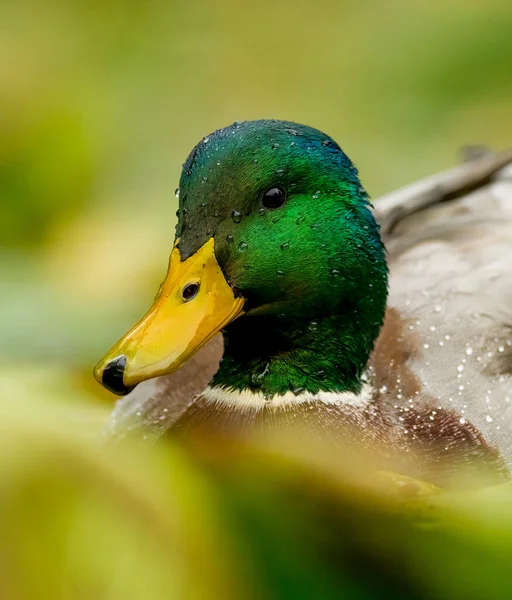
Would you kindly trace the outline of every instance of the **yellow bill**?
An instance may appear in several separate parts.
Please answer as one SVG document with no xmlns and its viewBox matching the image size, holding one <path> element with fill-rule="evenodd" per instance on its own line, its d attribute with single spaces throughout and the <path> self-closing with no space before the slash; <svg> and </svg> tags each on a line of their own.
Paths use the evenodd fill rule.
<svg viewBox="0 0 512 600">
<path fill-rule="evenodd" d="M 182 262 L 180 256 L 177 241 L 172 251 L 167 275 L 152 306 L 142 320 L 115 345 L 93 370 L 97 381 L 116 394 L 124 395 L 142 381 L 175 371 L 218 332 L 242 313 L 243 299 L 235 295 L 225 278 L 217 262 L 214 251 L 214 239 L 210 238 L 196 253 Z"/>
</svg>

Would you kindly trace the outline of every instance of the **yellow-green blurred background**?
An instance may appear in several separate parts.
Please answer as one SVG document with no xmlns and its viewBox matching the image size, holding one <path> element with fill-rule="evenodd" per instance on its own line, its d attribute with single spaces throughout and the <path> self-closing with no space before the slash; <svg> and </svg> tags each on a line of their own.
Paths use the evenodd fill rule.
<svg viewBox="0 0 512 600">
<path fill-rule="evenodd" d="M 0 7 L 0 363 L 2 378 L 21 378 L 28 384 L 52 374 L 45 390 L 62 389 L 62 378 L 72 377 L 72 385 L 94 394 L 95 386 L 87 381 L 93 362 L 145 311 L 163 274 L 173 238 L 176 204 L 174 192 L 184 158 L 200 137 L 235 120 L 274 117 L 308 123 L 332 134 L 358 165 L 365 185 L 373 197 L 455 162 L 457 149 L 467 143 L 483 143 L 500 149 L 512 143 L 512 6 L 509 0 L 412 0 L 209 2 L 202 0 L 181 1 L 9 0 Z"/>
<path fill-rule="evenodd" d="M 256 2 L 178 0 L 4 0 L 0 5 L 0 397 L 0 597 L 5 598 L 203 598 L 206 584 L 211 597 L 229 598 L 223 577 L 237 568 L 220 554 L 218 531 L 227 531 L 223 519 L 232 497 L 218 497 L 175 448 L 171 457 L 109 459 L 94 442 L 111 405 L 111 396 L 92 381 L 91 368 L 112 343 L 146 310 L 164 273 L 174 234 L 177 183 L 183 160 L 202 135 L 237 120 L 274 117 L 307 123 L 331 134 L 359 166 L 364 184 L 373 197 L 455 163 L 459 146 L 476 143 L 501 148 L 512 145 L 512 5 L 510 0 L 263 0 Z M 485 558 L 477 554 L 482 542 L 476 537 L 457 579 L 434 581 L 442 598 L 454 597 L 442 586 L 464 585 L 463 598 L 500 598 L 499 578 L 488 572 L 485 595 L 475 581 Z M 424 558 L 397 536 L 395 550 L 414 557 L 416 574 L 425 572 Z M 503 548 L 502 522 L 491 524 L 485 552 L 495 540 Z M 442 567 L 444 558 L 436 547 L 430 569 Z M 299 584 L 286 598 L 308 598 Z M 227 557 L 233 549 L 224 532 L 221 546 Z M 503 556 L 496 550 L 490 563 L 497 570 Z M 294 573 L 308 574 L 307 556 Z M 268 569 L 287 556 L 292 540 Z M 243 494 L 257 499 L 248 483 Z M 273 546 L 260 543 L 262 556 Z M 433 541 L 421 538 L 427 553 Z M 217 575 L 208 572 L 213 556 Z M 196 564 L 204 580 L 196 581 Z"/>
</svg>

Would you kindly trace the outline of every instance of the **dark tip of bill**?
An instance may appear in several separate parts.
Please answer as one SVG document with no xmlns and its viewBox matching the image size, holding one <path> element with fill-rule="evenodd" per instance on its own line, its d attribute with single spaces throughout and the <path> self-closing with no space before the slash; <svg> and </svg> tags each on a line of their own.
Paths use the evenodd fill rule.
<svg viewBox="0 0 512 600">
<path fill-rule="evenodd" d="M 126 395 L 133 389 L 124 385 L 123 378 L 127 360 L 126 356 L 122 355 L 112 360 L 105 367 L 102 376 L 102 385 L 110 391 L 117 395 Z"/>
</svg>

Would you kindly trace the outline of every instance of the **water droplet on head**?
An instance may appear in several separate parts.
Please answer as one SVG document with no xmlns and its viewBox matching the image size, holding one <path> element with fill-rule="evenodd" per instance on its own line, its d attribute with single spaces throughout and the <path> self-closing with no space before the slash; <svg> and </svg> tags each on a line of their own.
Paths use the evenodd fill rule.
<svg viewBox="0 0 512 600">
<path fill-rule="evenodd" d="M 254 386 L 259 387 L 262 385 L 262 376 L 261 374 L 253 373 L 251 376 L 251 381 Z"/>
<path fill-rule="evenodd" d="M 279 277 L 283 276 L 284 273 L 282 272 L 284 271 L 278 270 L 277 269 L 276 273 Z"/>
<path fill-rule="evenodd" d="M 283 173 L 284 173 L 284 169 L 278 169 L 274 172 L 279 175 Z"/>
<path fill-rule="evenodd" d="M 468 356 L 473 354 L 473 350 L 472 347 L 467 347 L 465 351 Z"/>
<path fill-rule="evenodd" d="M 326 146 L 330 146 L 332 144 L 330 140 L 326 139 L 322 141 L 322 145 Z"/>
<path fill-rule="evenodd" d="M 226 235 L 226 240 L 228 243 L 232 243 L 234 241 L 234 237 L 230 234 Z"/>
<path fill-rule="evenodd" d="M 333 277 L 338 277 L 340 274 L 339 270 L 335 269 L 337 268 L 332 268 L 334 269 L 331 269 L 330 274 Z"/>
<path fill-rule="evenodd" d="M 175 197 L 179 199 L 180 189 L 178 188 L 176 188 L 175 193 Z"/>
<path fill-rule="evenodd" d="M 321 193 L 318 189 L 312 196 L 313 199 L 318 199 L 320 197 L 320 193 Z"/>
<path fill-rule="evenodd" d="M 276 149 L 280 147 L 280 144 L 279 143 L 275 143 L 273 144 L 272 145 L 272 149 Z"/>
<path fill-rule="evenodd" d="M 280 245 L 281 250 L 285 250 L 289 248 L 290 243 L 289 241 L 284 243 Z"/>
<path fill-rule="evenodd" d="M 246 242 L 242 241 L 238 246 L 238 251 L 240 252 L 244 252 L 248 249 L 248 245 Z"/>
<path fill-rule="evenodd" d="M 262 216 L 266 214 L 266 209 L 263 207 L 261 207 L 258 212 Z"/>
<path fill-rule="evenodd" d="M 232 220 L 236 223 L 240 223 L 240 222 L 242 218 L 242 213 L 238 211 L 234 210 L 233 212 L 232 210 Z"/>
<path fill-rule="evenodd" d="M 296 223 L 298 225 L 299 225 L 304 222 L 305 218 L 306 217 L 301 216 L 297 218 Z"/>
<path fill-rule="evenodd" d="M 264 368 L 264 370 L 260 373 L 252 373 L 251 377 L 251 381 L 255 387 L 261 387 L 264 378 L 268 372 L 270 364 L 271 363 L 267 363 Z"/>
</svg>

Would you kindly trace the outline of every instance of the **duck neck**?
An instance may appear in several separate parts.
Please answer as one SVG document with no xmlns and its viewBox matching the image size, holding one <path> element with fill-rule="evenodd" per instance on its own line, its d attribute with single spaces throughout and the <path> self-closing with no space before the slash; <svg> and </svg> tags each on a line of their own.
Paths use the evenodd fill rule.
<svg viewBox="0 0 512 600">
<path fill-rule="evenodd" d="M 291 391 L 295 393 L 308 392 L 315 394 L 319 392 L 346 392 L 359 393 L 362 385 L 361 378 L 373 346 L 375 334 L 362 325 L 356 315 L 350 313 L 343 315 L 331 315 L 320 318 L 285 320 L 278 317 L 258 316 L 244 317 L 230 324 L 224 331 L 225 351 L 219 370 L 210 385 L 217 387 L 258 392 L 270 397 L 284 394 Z"/>
</svg>

